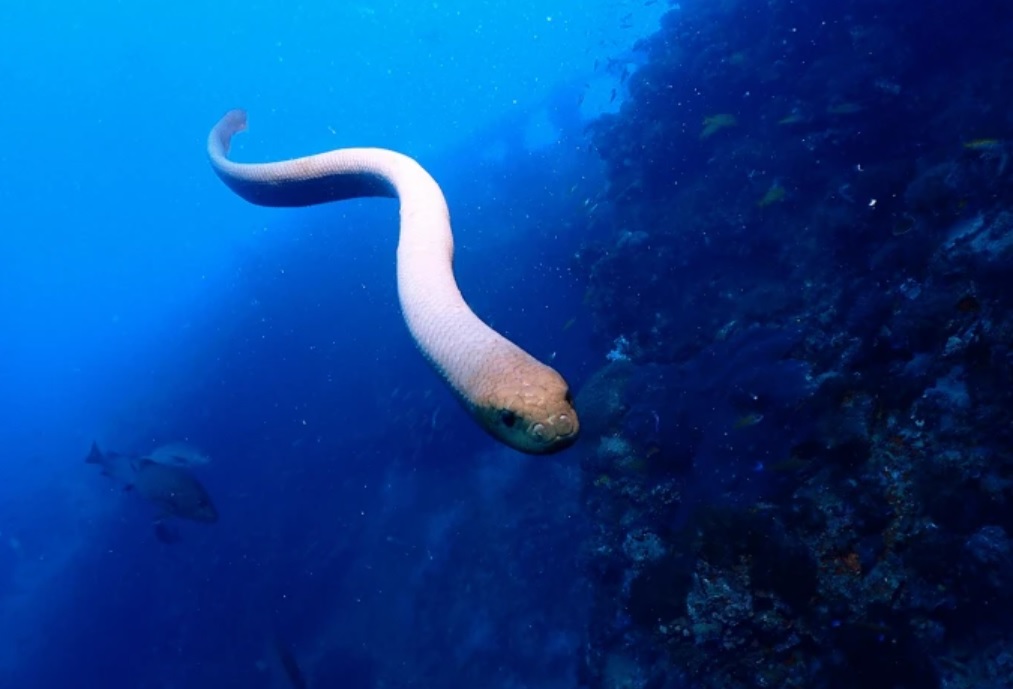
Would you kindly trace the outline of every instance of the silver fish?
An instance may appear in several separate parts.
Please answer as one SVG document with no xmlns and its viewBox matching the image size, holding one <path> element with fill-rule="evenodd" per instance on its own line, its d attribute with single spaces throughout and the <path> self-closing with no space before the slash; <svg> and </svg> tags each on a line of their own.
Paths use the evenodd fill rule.
<svg viewBox="0 0 1013 689">
<path fill-rule="evenodd" d="M 210 457 L 194 446 L 181 442 L 175 442 L 162 445 L 145 456 L 158 463 L 172 466 L 187 467 L 193 467 L 205 465 L 211 461 Z"/>
<path fill-rule="evenodd" d="M 148 458 L 133 457 L 112 452 L 103 453 L 94 442 L 85 463 L 101 465 L 103 474 L 123 483 L 126 490 L 133 490 L 157 507 L 161 517 L 172 516 L 208 524 L 218 522 L 219 516 L 206 490 L 199 481 L 183 468 L 158 463 Z"/>
</svg>

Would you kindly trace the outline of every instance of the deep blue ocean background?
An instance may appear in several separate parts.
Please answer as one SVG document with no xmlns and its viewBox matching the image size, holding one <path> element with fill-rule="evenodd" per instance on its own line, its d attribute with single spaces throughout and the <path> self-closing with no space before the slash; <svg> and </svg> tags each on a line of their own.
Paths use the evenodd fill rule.
<svg viewBox="0 0 1013 689">
<path fill-rule="evenodd" d="M 580 134 L 579 121 L 608 106 L 609 84 L 580 111 L 574 87 L 593 78 L 594 61 L 624 49 L 655 26 L 662 8 L 628 3 L 363 2 L 353 3 L 12 2 L 0 6 L 1 111 L 0 262 L 0 442 L 0 674 L 3 686 L 216 687 L 285 686 L 273 659 L 276 634 L 293 646 L 314 686 L 371 686 L 373 673 L 404 684 L 450 676 L 455 659 L 429 656 L 435 648 L 458 648 L 461 656 L 489 653 L 504 610 L 524 609 L 528 626 L 512 635 L 536 647 L 547 639 L 558 647 L 536 672 L 565 677 L 561 659 L 575 650 L 581 610 L 564 604 L 582 592 L 566 529 L 578 529 L 575 467 L 532 460 L 496 446 L 474 426 L 420 358 L 399 316 L 394 281 L 397 205 L 375 200 L 289 213 L 252 207 L 234 197 L 209 170 L 203 150 L 208 130 L 227 109 L 243 106 L 250 114 L 250 132 L 237 140 L 233 155 L 253 162 L 355 144 L 391 147 L 419 158 L 442 183 L 455 217 L 458 278 L 476 311 L 541 357 L 557 351 L 560 365 L 576 374 L 584 364 L 586 337 L 560 326 L 579 312 L 580 294 L 566 267 L 574 239 L 564 217 L 581 177 L 581 146 L 559 142 Z M 93 438 L 112 450 L 143 453 L 163 442 L 187 439 L 214 457 L 199 473 L 223 516 L 214 527 L 180 524 L 182 542 L 167 548 L 151 532 L 154 510 L 81 462 Z M 518 565 L 516 543 L 533 549 L 511 589 L 494 582 L 457 589 L 468 561 L 494 559 L 504 569 Z M 541 504 L 574 517 L 560 532 L 535 512 Z M 550 170 L 539 163 L 546 147 L 567 152 Z M 503 660 L 488 673 L 526 676 Z M 557 599 L 562 617 L 543 607 L 547 598 Z"/>
<path fill-rule="evenodd" d="M 3 0 L 0 16 L 0 688 L 217 689 L 457 689 L 901 689 L 1013 689 L 1013 248 L 1013 4 L 979 0 L 923 3 L 659 0 L 236 3 Z M 454 219 L 456 278 L 476 314 L 567 377 L 582 421 L 581 442 L 556 456 L 529 457 L 502 446 L 479 429 L 416 350 L 399 313 L 395 281 L 398 204 L 373 198 L 304 209 L 261 209 L 234 196 L 209 168 L 206 135 L 228 109 L 247 109 L 250 129 L 234 139 L 231 156 L 246 163 L 281 159 L 347 146 L 385 146 L 415 156 L 442 185 Z M 136 456 L 184 440 L 212 458 L 188 470 L 207 488 L 221 517 L 214 525 L 175 520 L 156 531 L 157 509 L 83 461 L 91 445 Z"/>
</svg>

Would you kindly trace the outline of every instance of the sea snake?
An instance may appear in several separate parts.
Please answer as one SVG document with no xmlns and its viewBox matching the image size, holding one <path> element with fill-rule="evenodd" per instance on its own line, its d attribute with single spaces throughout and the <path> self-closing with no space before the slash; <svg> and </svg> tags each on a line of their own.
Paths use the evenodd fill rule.
<svg viewBox="0 0 1013 689">
<path fill-rule="evenodd" d="M 250 164 L 231 162 L 227 157 L 233 135 L 247 128 L 246 111 L 232 109 L 213 127 L 208 140 L 208 154 L 215 173 L 240 197 L 259 206 L 298 207 L 360 197 L 388 197 L 400 200 L 400 233 L 397 251 L 397 284 L 402 313 L 407 326 L 421 352 L 452 389 L 479 425 L 504 444 L 529 454 L 549 454 L 571 446 L 578 436 L 579 422 L 566 381 L 553 368 L 543 364 L 480 320 L 464 301 L 453 275 L 453 239 L 448 208 L 442 191 L 430 174 L 416 160 L 395 151 L 377 148 L 344 148 L 310 156 L 268 163 Z"/>
</svg>

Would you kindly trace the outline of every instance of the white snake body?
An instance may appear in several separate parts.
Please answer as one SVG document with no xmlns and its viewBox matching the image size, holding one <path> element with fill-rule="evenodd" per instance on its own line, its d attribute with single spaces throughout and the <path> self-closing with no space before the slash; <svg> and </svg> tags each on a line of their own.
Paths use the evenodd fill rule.
<svg viewBox="0 0 1013 689">
<path fill-rule="evenodd" d="M 247 127 L 245 112 L 236 110 L 228 112 L 210 133 L 207 150 L 215 172 L 239 196 L 257 205 L 293 207 L 368 196 L 392 197 L 400 200 L 400 234 L 397 252 L 398 293 L 404 318 L 417 346 L 483 428 L 508 445 L 526 453 L 547 454 L 569 447 L 577 437 L 579 425 L 566 381 L 553 369 L 543 364 L 481 321 L 464 301 L 453 275 L 453 240 L 449 212 L 442 191 L 432 176 L 413 159 L 398 152 L 376 148 L 347 148 L 284 161 L 255 164 L 236 163 L 227 159 L 231 136 Z"/>
</svg>

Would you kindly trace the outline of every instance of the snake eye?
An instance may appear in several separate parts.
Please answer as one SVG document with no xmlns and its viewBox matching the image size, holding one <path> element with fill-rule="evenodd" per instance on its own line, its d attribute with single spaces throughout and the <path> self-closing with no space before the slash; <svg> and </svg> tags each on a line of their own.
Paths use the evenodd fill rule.
<svg viewBox="0 0 1013 689">
<path fill-rule="evenodd" d="M 508 410 L 501 411 L 501 421 L 506 427 L 511 428 L 515 425 L 517 418 L 516 414 L 512 411 Z"/>
</svg>

